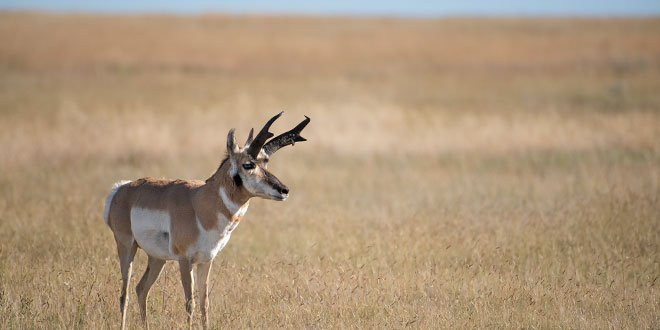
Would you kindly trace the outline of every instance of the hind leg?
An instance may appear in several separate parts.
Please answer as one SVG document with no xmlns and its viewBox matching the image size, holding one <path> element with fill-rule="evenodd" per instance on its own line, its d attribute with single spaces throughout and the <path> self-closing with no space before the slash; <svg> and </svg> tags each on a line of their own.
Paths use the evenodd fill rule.
<svg viewBox="0 0 660 330">
<path fill-rule="evenodd" d="M 137 243 L 131 238 L 129 244 L 129 240 L 122 240 L 116 237 L 118 253 L 119 257 L 122 277 L 122 286 L 120 300 L 121 324 L 121 329 L 124 330 L 126 322 L 126 312 L 128 300 L 128 291 L 127 289 L 129 284 L 132 271 L 132 263 L 138 247 Z"/>
<path fill-rule="evenodd" d="M 141 316 L 146 329 L 148 329 L 147 314 L 146 316 L 147 302 L 149 292 L 152 286 L 158 278 L 166 262 L 167 261 L 148 256 L 148 264 L 144 274 L 136 287 L 136 291 L 141 312 Z"/>
</svg>

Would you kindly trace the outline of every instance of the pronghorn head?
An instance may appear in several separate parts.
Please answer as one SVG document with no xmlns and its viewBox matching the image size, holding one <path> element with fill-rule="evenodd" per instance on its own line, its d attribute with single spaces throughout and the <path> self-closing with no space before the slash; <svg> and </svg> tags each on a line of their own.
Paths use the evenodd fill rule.
<svg viewBox="0 0 660 330">
<path fill-rule="evenodd" d="M 282 112 L 270 119 L 253 139 L 253 129 L 250 130 L 249 136 L 243 148 L 237 144 L 233 128 L 229 131 L 227 139 L 227 151 L 230 164 L 229 174 L 238 188 L 246 190 L 250 195 L 275 200 L 283 201 L 289 196 L 289 190 L 280 180 L 267 170 L 268 163 L 270 156 L 282 147 L 295 144 L 294 143 L 307 140 L 299 135 L 302 130 L 310 121 L 308 117 L 291 130 L 265 142 L 274 135 L 268 131 L 273 122 L 281 116 Z"/>
</svg>

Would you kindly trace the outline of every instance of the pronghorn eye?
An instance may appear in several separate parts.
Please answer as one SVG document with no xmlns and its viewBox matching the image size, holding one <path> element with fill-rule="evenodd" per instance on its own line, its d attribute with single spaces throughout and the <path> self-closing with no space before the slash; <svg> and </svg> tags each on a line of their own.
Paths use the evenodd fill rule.
<svg viewBox="0 0 660 330">
<path fill-rule="evenodd" d="M 255 168 L 255 164 L 253 163 L 245 163 L 247 164 L 243 164 L 242 167 L 246 170 L 251 170 Z"/>
</svg>

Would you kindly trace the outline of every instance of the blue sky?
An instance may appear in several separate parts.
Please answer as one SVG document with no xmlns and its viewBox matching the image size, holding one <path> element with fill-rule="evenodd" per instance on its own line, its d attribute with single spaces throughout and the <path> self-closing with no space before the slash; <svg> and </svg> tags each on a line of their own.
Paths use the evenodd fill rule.
<svg viewBox="0 0 660 330">
<path fill-rule="evenodd" d="M 583 0 L 553 0 L 549 1 L 519 0 L 491 1 L 484 0 L 440 1 L 411 0 L 407 1 L 381 0 L 337 0 L 331 1 L 297 0 L 270 1 L 262 0 L 227 1 L 197 0 L 146 0 L 142 1 L 120 0 L 63 0 L 59 1 L 47 0 L 0 0 L 0 8 L 17 10 L 24 9 L 31 9 L 61 11 L 128 12 L 162 12 L 185 13 L 217 12 L 254 13 L 296 13 L 415 16 L 480 15 L 564 15 L 597 16 L 650 15 L 660 15 L 660 0 Z"/>
</svg>

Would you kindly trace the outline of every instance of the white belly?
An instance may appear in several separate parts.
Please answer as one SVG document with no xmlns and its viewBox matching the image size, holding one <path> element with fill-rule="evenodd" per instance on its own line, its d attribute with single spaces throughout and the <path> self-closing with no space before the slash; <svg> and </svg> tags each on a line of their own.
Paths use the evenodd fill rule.
<svg viewBox="0 0 660 330">
<path fill-rule="evenodd" d="M 141 248 L 149 255 L 153 257 L 165 260 L 174 260 L 178 258 L 171 252 L 170 217 L 168 212 L 159 210 L 154 210 L 135 207 L 131 209 L 131 228 L 135 239 Z"/>
</svg>

